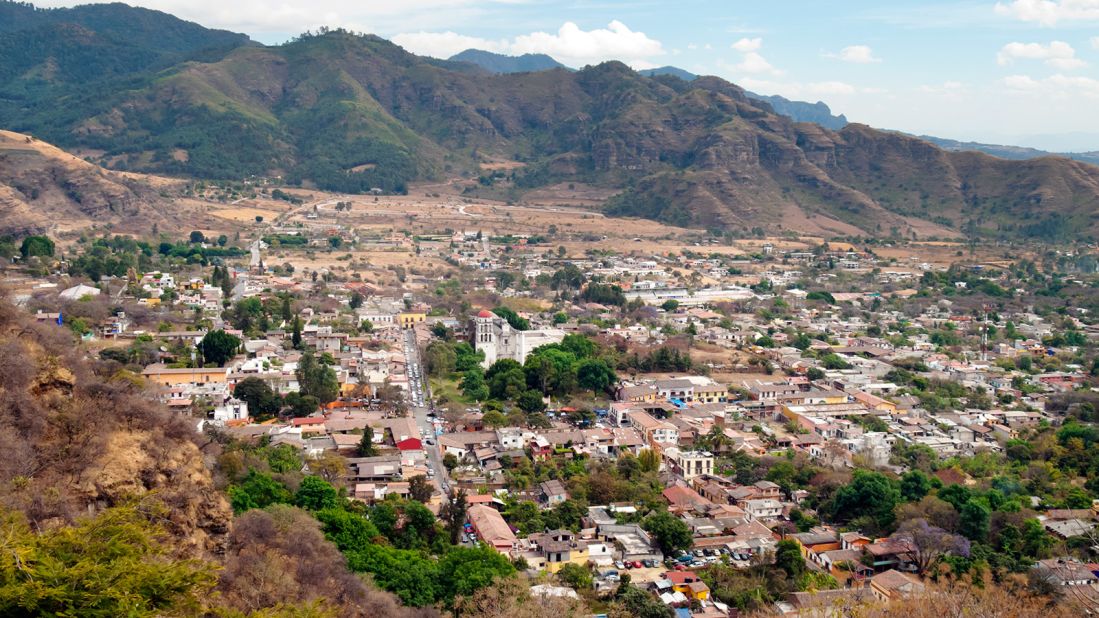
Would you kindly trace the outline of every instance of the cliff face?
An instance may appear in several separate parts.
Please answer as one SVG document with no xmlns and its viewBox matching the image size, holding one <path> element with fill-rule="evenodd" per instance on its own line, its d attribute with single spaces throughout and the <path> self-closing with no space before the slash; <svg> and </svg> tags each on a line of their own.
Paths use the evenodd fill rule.
<svg viewBox="0 0 1099 618">
<path fill-rule="evenodd" d="M 6 303 L 0 306 L 0 446 L 6 455 L 0 459 L 0 506 L 23 512 L 34 527 L 49 528 L 114 505 L 132 502 L 158 512 L 180 551 L 193 556 L 223 553 L 232 513 L 224 498 L 216 490 L 188 423 L 148 400 L 135 376 L 116 373 L 108 365 L 99 369 L 113 372 L 102 376 L 73 353 L 70 332 L 58 326 L 33 324 Z"/>
</svg>

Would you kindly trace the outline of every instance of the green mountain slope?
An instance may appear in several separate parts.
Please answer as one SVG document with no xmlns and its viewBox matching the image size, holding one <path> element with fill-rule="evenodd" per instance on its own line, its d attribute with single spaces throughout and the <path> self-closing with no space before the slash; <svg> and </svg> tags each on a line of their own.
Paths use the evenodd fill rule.
<svg viewBox="0 0 1099 618">
<path fill-rule="evenodd" d="M 125 87 L 100 90 L 90 87 L 0 118 L 11 127 L 71 147 L 103 151 L 102 162 L 113 167 L 212 177 L 282 174 L 287 180 L 338 191 L 403 190 L 410 181 L 476 173 L 483 156 L 526 162 L 509 180 L 510 194 L 556 182 L 580 181 L 621 190 L 609 206 L 611 213 L 659 218 L 681 224 L 728 228 L 794 229 L 827 234 L 957 235 L 964 231 L 992 236 L 1039 236 L 1051 238 L 1098 235 L 1099 168 L 1069 161 L 1011 162 L 969 153 L 948 153 L 921 140 L 850 124 L 838 132 L 783 117 L 736 86 L 712 76 L 687 82 L 670 76 L 644 77 L 615 61 L 573 72 L 562 69 L 496 75 L 454 68 L 453 63 L 420 58 L 383 39 L 337 31 L 307 36 L 278 47 L 241 46 L 219 58 L 188 61 L 166 70 L 128 77 Z"/>
<path fill-rule="evenodd" d="M 525 54 L 518 56 L 512 56 L 474 49 L 468 49 L 449 58 L 450 62 L 464 62 L 478 66 L 487 71 L 494 74 L 507 73 L 532 72 L 567 67 L 546 54 Z"/>
</svg>

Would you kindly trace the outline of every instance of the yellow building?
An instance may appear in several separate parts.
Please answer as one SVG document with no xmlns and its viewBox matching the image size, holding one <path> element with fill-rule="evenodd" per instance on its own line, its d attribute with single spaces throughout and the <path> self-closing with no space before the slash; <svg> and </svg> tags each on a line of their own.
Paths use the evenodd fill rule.
<svg viewBox="0 0 1099 618">
<path fill-rule="evenodd" d="M 669 571 L 663 575 L 671 584 L 673 590 L 682 593 L 688 598 L 703 601 L 708 599 L 710 591 L 708 587 L 694 572 L 688 571 Z"/>
<path fill-rule="evenodd" d="M 408 329 L 413 327 L 417 324 L 426 321 L 426 313 L 420 312 L 403 312 L 398 315 L 398 322 L 402 328 Z"/>
<path fill-rule="evenodd" d="M 163 386 L 173 386 L 191 384 L 202 384 L 227 383 L 227 368 L 169 368 L 160 363 L 147 366 L 141 374 L 152 383 Z"/>
<path fill-rule="evenodd" d="M 529 540 L 536 545 L 545 562 L 545 570 L 550 573 L 556 573 L 566 564 L 575 564 L 581 566 L 586 566 L 589 559 L 589 553 L 588 544 L 584 541 L 577 539 L 573 533 L 567 530 L 555 530 L 540 534 L 531 534 Z"/>
</svg>

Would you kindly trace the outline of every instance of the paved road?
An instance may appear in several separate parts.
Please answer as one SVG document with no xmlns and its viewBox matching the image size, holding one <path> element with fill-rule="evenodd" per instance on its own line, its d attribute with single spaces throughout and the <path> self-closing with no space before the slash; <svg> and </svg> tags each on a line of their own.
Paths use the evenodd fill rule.
<svg viewBox="0 0 1099 618">
<path fill-rule="evenodd" d="M 433 403 L 430 398 L 429 386 L 420 359 L 414 331 L 410 329 L 405 331 L 404 347 L 406 355 L 410 389 L 409 398 L 416 425 L 421 434 L 428 465 L 434 472 L 433 481 L 442 495 L 449 495 L 450 487 L 447 472 L 441 461 L 441 457 L 432 417 L 428 415 L 433 408 Z M 431 444 L 426 443 L 429 439 Z"/>
</svg>

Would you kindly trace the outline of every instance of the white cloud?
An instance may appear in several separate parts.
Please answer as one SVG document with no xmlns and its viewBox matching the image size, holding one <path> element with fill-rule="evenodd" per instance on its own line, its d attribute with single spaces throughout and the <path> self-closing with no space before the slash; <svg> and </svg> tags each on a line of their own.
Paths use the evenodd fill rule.
<svg viewBox="0 0 1099 618">
<path fill-rule="evenodd" d="M 609 60 L 619 60 L 639 69 L 655 67 L 652 59 L 666 53 L 661 42 L 651 38 L 642 32 L 634 31 L 615 19 L 605 29 L 583 30 L 573 22 L 566 22 L 555 33 L 535 32 L 518 36 L 513 39 L 492 40 L 462 35 L 452 32 L 420 32 L 399 34 L 393 37 L 394 42 L 414 53 L 444 58 L 469 48 L 473 48 L 513 55 L 532 53 L 548 54 L 566 65 L 577 67 Z"/>
<path fill-rule="evenodd" d="M 868 64 L 881 62 L 880 58 L 874 56 L 872 49 L 868 46 L 864 45 L 854 45 L 843 48 L 838 54 L 825 54 L 827 57 L 836 58 L 846 62 L 858 64 Z"/>
<path fill-rule="evenodd" d="M 1099 50 L 1099 36 L 1095 37 L 1092 37 L 1090 40 L 1091 48 Z"/>
<path fill-rule="evenodd" d="M 995 13 L 1023 21 L 1034 22 L 1044 26 L 1055 26 L 1058 22 L 1077 21 L 1099 21 L 1099 0 L 1011 0 L 1007 2 L 996 2 Z"/>
<path fill-rule="evenodd" d="M 1058 70 L 1066 71 L 1085 67 L 1087 63 L 1076 57 L 1074 48 L 1066 42 L 1060 41 L 1053 41 L 1049 44 L 1012 42 L 1004 46 L 997 55 L 997 61 L 1000 66 L 1007 66 L 1013 64 L 1015 60 L 1038 60 Z"/>
<path fill-rule="evenodd" d="M 614 20 L 606 28 L 587 31 L 581 30 L 575 23 L 569 22 L 564 23 L 556 34 L 537 32 L 516 37 L 510 47 L 512 53 L 546 53 L 567 64 L 573 63 L 580 65 L 614 59 L 631 64 L 638 61 L 646 61 L 651 58 L 665 53 L 661 42 L 650 38 L 642 32 L 631 31 L 624 23 Z"/>
<path fill-rule="evenodd" d="M 777 69 L 759 53 L 763 45 L 763 39 L 759 37 L 753 38 L 742 38 L 731 45 L 732 49 L 742 53 L 741 60 L 730 68 L 737 74 L 760 74 L 781 75 L 782 71 Z"/>
<path fill-rule="evenodd" d="M 763 56 L 756 52 L 749 52 L 743 55 L 742 61 L 736 64 L 734 68 L 739 72 L 748 73 L 776 73 L 776 70 Z"/>
<path fill-rule="evenodd" d="M 194 21 L 208 27 L 244 32 L 262 41 L 271 43 L 278 42 L 309 29 L 314 30 L 321 26 L 342 27 L 356 31 L 384 34 L 413 29 L 442 29 L 475 23 L 495 7 L 513 4 L 515 0 L 372 0 L 361 2 L 345 0 L 285 0 L 278 2 L 258 0 L 127 0 L 128 4 L 164 11 L 186 20 Z M 85 0 L 35 0 L 38 7 L 49 8 L 85 4 Z"/>
<path fill-rule="evenodd" d="M 742 38 L 731 45 L 733 49 L 742 53 L 757 52 L 762 46 L 762 37 L 756 37 L 754 38 Z"/>
<path fill-rule="evenodd" d="M 1093 78 L 1078 76 L 1069 76 L 1061 74 L 1056 74 L 1039 80 L 1026 75 L 1011 75 L 1003 78 L 1002 83 L 1008 90 L 1023 93 L 1031 93 L 1056 99 L 1073 99 L 1081 96 L 1094 99 L 1099 99 L 1099 80 Z"/>
<path fill-rule="evenodd" d="M 449 32 L 422 32 L 398 34 L 393 38 L 393 42 L 414 53 L 445 59 L 467 49 L 478 49 L 498 53 L 506 53 L 508 44 L 506 40 L 496 41 L 463 35 Z"/>
</svg>

